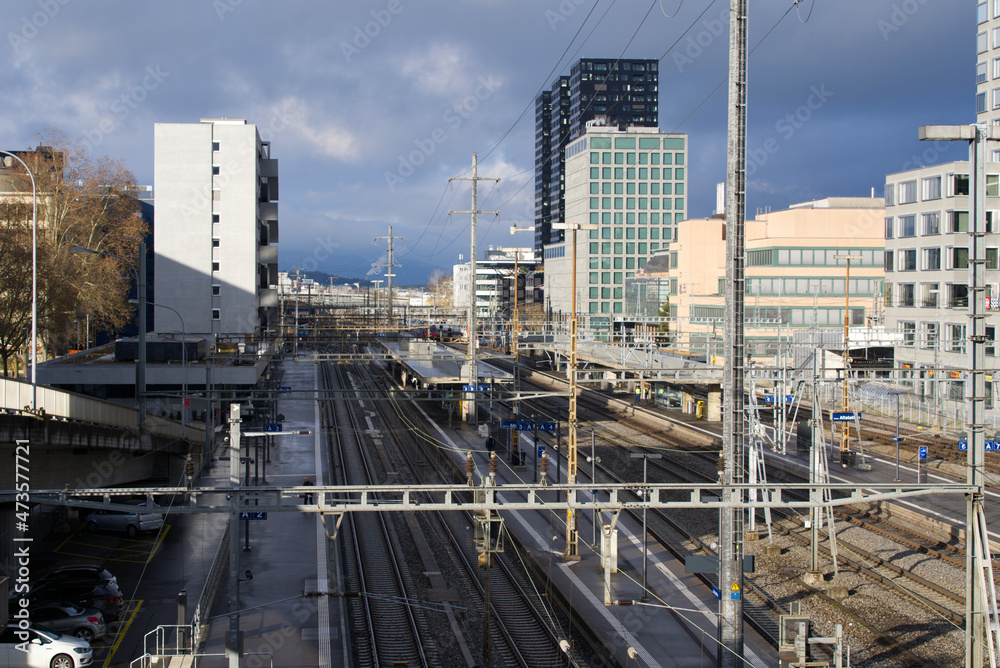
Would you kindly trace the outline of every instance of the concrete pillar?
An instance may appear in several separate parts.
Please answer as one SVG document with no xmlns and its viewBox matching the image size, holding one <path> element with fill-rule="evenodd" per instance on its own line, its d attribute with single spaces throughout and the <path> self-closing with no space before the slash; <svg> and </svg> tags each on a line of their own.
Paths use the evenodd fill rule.
<svg viewBox="0 0 1000 668">
<path fill-rule="evenodd" d="M 706 419 L 709 421 L 722 421 L 722 404 L 721 389 L 717 389 L 715 390 L 710 390 L 708 394 L 708 398 Z"/>
</svg>

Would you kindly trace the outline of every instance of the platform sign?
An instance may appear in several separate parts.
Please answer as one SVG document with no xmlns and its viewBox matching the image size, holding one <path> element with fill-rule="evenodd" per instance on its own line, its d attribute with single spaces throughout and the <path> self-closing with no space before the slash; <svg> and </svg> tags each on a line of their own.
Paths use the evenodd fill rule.
<svg viewBox="0 0 1000 668">
<path fill-rule="evenodd" d="M 556 431 L 556 422 L 537 422 L 537 430 L 542 431 L 552 432 Z"/>
<path fill-rule="evenodd" d="M 537 457 L 540 458 L 544 455 L 545 451 L 545 447 L 544 445 L 541 445 L 537 446 Z"/>
<path fill-rule="evenodd" d="M 531 421 L 502 420 L 500 424 L 501 428 L 506 429 L 514 429 L 520 431 L 531 431 L 534 427 L 534 423 Z"/>
<path fill-rule="evenodd" d="M 831 420 L 834 422 L 851 422 L 860 421 L 861 417 L 861 413 L 839 412 L 835 412 L 831 414 Z"/>
<path fill-rule="evenodd" d="M 918 453 L 919 459 L 923 459 L 922 460 L 927 458 L 927 447 L 923 446 L 922 446 L 918 448 Z"/>
<path fill-rule="evenodd" d="M 1000 441 L 994 440 L 986 440 L 984 443 L 984 451 L 990 452 L 991 451 L 1000 451 Z M 961 440 L 957 442 L 959 451 L 968 451 L 968 440 Z"/>
<path fill-rule="evenodd" d="M 721 600 L 721 593 L 717 586 L 713 585 L 711 585 L 711 589 L 713 594 L 717 599 Z"/>
<path fill-rule="evenodd" d="M 489 385 L 468 385 L 462 385 L 462 391 L 469 392 L 485 392 L 489 391 L 490 387 Z"/>
<path fill-rule="evenodd" d="M 283 423 L 265 423 L 265 432 L 281 432 L 283 429 Z"/>
<path fill-rule="evenodd" d="M 776 395 L 764 395 L 764 404 L 772 404 L 776 403 Z M 794 395 L 787 394 L 783 396 L 784 402 L 789 403 L 794 402 Z"/>
<path fill-rule="evenodd" d="M 238 513 L 240 514 L 239 520 L 267 520 L 268 511 L 251 511 L 247 512 L 246 511 Z"/>
<path fill-rule="evenodd" d="M 290 391 L 292 387 L 288 386 L 278 386 L 277 389 L 279 391 Z"/>
</svg>

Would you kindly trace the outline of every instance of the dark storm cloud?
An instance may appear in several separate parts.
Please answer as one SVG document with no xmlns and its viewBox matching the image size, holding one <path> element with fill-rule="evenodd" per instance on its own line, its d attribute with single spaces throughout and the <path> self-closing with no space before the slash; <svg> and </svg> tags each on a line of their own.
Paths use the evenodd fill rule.
<svg viewBox="0 0 1000 668">
<path fill-rule="evenodd" d="M 450 268 L 468 249 L 468 216 L 446 217 L 447 210 L 469 208 L 468 186 L 446 182 L 468 171 L 473 151 L 479 153 L 481 175 L 505 177 L 498 188 L 482 187 L 480 206 L 502 210 L 501 219 L 484 224 L 480 246 L 531 242 L 507 235 L 506 228 L 529 221 L 533 207 L 534 95 L 578 57 L 663 57 L 660 70 L 660 126 L 690 134 L 689 214 L 702 217 L 715 207 L 715 183 L 724 179 L 726 108 L 725 77 L 728 42 L 727 1 L 686 0 L 674 18 L 678 0 L 661 0 L 626 49 L 649 4 L 601 1 L 563 60 L 558 61 L 594 4 L 589 0 L 471 0 L 458 1 L 376 0 L 348 3 L 290 1 L 279 4 L 234 0 L 170 3 L 63 0 L 16 0 L 7 3 L 4 25 L 9 66 L 0 75 L 8 106 L 0 124 L 5 148 L 30 146 L 43 125 L 52 125 L 90 141 L 96 152 L 125 159 L 142 183 L 152 183 L 152 124 L 221 116 L 246 118 L 268 135 L 281 166 L 282 269 L 296 265 L 323 249 L 319 268 L 337 275 L 362 275 L 382 251 L 371 242 L 391 225 L 399 243 L 403 282 L 424 282 L 432 267 Z M 781 18 L 792 2 L 752 3 L 750 19 L 752 45 L 775 27 L 750 58 L 749 110 L 750 186 L 748 210 L 830 195 L 864 195 L 882 187 L 885 174 L 929 161 L 961 159 L 963 151 L 940 148 L 930 157 L 915 139 L 919 124 L 974 122 L 975 3 L 938 0 L 847 0 L 816 3 L 807 23 L 808 1 Z"/>
</svg>

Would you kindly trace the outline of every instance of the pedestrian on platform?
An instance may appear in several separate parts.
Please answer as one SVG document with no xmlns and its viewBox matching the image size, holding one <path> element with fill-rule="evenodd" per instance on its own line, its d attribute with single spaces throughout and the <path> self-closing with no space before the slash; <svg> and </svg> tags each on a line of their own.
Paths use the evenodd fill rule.
<svg viewBox="0 0 1000 668">
<path fill-rule="evenodd" d="M 634 392 L 635 395 L 634 404 L 635 405 L 639 403 L 641 395 L 641 389 L 639 385 L 636 385 Z"/>
<path fill-rule="evenodd" d="M 313 494 L 309 493 L 304 494 L 305 504 L 309 505 L 313 503 Z M 304 480 L 303 485 L 307 486 L 311 486 L 314 484 L 309 477 L 305 477 Z"/>
</svg>

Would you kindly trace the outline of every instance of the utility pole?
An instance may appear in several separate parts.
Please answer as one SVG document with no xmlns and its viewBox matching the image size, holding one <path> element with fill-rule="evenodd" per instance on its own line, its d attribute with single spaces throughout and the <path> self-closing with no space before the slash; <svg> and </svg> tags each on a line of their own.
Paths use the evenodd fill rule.
<svg viewBox="0 0 1000 668">
<path fill-rule="evenodd" d="M 456 180 L 468 180 L 472 181 L 471 210 L 465 211 L 449 211 L 449 215 L 459 213 L 471 213 L 471 301 L 467 319 L 468 334 L 467 359 L 469 378 L 469 384 L 474 386 L 478 384 L 478 370 L 476 356 L 477 340 L 476 309 L 476 269 L 477 247 L 477 215 L 481 213 L 499 215 L 499 211 L 478 211 L 477 206 L 477 185 L 479 180 L 490 180 L 498 183 L 500 178 L 478 177 L 478 169 L 477 156 L 474 152 L 473 156 L 471 177 L 455 177 L 449 178 L 449 182 Z M 476 419 L 476 393 L 472 392 L 468 397 L 469 405 L 468 421 L 475 423 Z"/>
<path fill-rule="evenodd" d="M 388 326 L 391 330 L 393 323 L 393 297 L 392 288 L 393 268 L 401 266 L 393 264 L 393 239 L 402 239 L 402 237 L 393 237 L 391 224 L 388 229 L 388 236 L 382 237 L 377 237 L 375 241 L 386 239 L 388 240 L 388 251 L 387 264 L 378 266 L 388 268 L 386 273 L 388 289 L 388 301 L 387 314 Z"/>
<path fill-rule="evenodd" d="M 743 601 L 743 579 L 744 525 L 743 492 L 731 486 L 744 483 L 745 476 L 744 453 L 744 378 L 745 374 L 744 339 L 745 288 L 744 266 L 745 218 L 747 67 L 747 0 L 730 0 L 730 20 L 726 211 L 726 274 L 729 278 L 726 300 L 725 325 L 724 411 L 722 497 L 727 506 L 720 511 L 719 587 L 720 591 L 717 667 L 734 668 L 744 665 Z"/>
<path fill-rule="evenodd" d="M 296 268 L 295 299 L 295 316 L 294 325 L 295 327 L 293 353 L 293 359 L 297 359 L 299 335 L 299 295 L 301 284 L 301 269 Z"/>
</svg>

